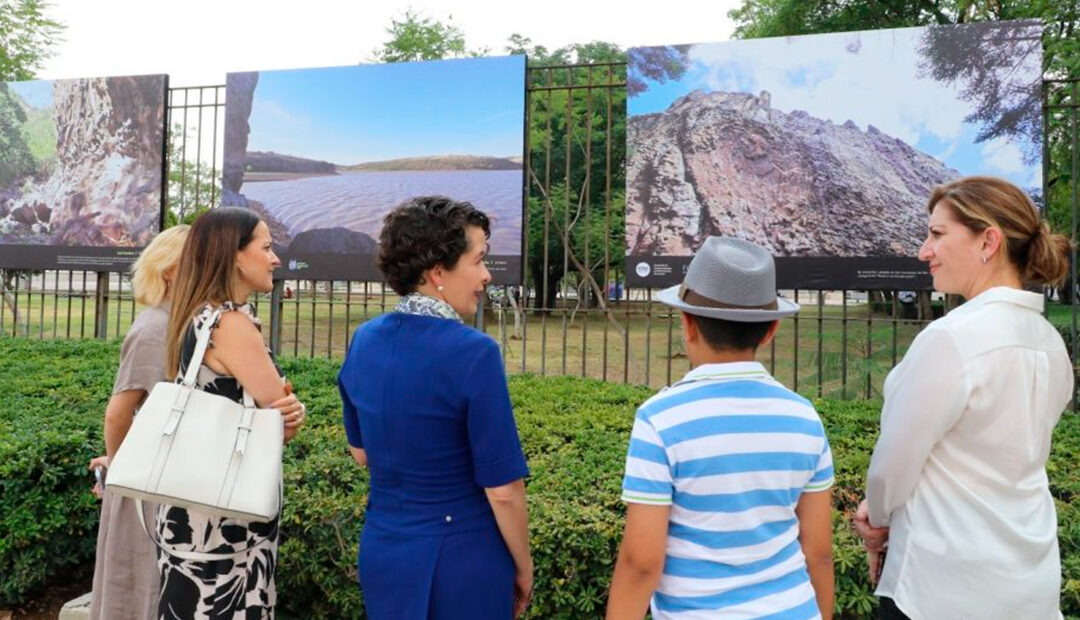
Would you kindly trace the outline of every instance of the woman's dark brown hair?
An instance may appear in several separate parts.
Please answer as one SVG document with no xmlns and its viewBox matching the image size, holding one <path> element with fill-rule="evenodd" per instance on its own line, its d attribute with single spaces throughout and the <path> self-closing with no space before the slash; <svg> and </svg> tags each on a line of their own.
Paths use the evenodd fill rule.
<svg viewBox="0 0 1080 620">
<path fill-rule="evenodd" d="M 1029 197 L 1013 184 L 995 177 L 969 176 L 935 187 L 926 207 L 931 214 L 940 203 L 950 207 L 957 220 L 976 234 L 992 227 L 1001 231 L 1003 238 L 1003 248 L 1024 281 L 1034 284 L 1056 285 L 1063 281 L 1068 272 L 1068 264 L 1071 245 L 1066 236 L 1052 232 Z"/>
<path fill-rule="evenodd" d="M 181 254 L 174 286 L 168 333 L 166 369 L 171 377 L 178 372 L 182 342 L 191 321 L 202 306 L 209 302 L 216 305 L 235 299 L 234 288 L 236 281 L 236 256 L 252 239 L 254 231 L 261 220 L 255 213 L 245 208 L 231 207 L 218 207 L 210 210 L 198 217 L 191 227 Z"/>
<path fill-rule="evenodd" d="M 490 224 L 487 216 L 468 202 L 453 200 L 444 196 L 427 196 L 413 198 L 399 205 L 384 218 L 376 264 L 390 286 L 400 295 L 412 294 L 423 281 L 423 272 L 439 265 L 451 270 L 468 248 L 466 226 L 476 226 L 482 229 L 486 237 L 490 237 Z"/>
</svg>

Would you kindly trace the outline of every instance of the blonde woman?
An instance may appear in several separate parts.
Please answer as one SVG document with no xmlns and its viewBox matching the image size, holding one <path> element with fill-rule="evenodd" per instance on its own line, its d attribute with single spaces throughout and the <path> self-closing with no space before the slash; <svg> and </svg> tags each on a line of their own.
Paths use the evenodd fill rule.
<svg viewBox="0 0 1080 620">
<path fill-rule="evenodd" d="M 90 468 L 101 467 L 105 470 L 130 428 L 135 412 L 155 383 L 165 380 L 164 357 L 165 334 L 168 321 L 171 286 L 189 226 L 179 225 L 159 233 L 142 253 L 132 267 L 132 288 L 136 301 L 145 307 L 136 317 L 123 342 L 119 366 L 104 417 L 105 455 L 91 461 Z M 96 486 L 94 492 L 102 496 L 102 508 L 98 535 L 90 617 L 94 620 L 143 620 L 154 616 L 158 587 L 155 548 L 139 525 L 132 499 L 113 495 Z M 146 513 L 153 516 L 152 507 Z"/>
<path fill-rule="evenodd" d="M 928 264 L 936 291 L 964 296 L 966 303 L 927 326 L 886 379 L 880 436 L 869 464 L 866 497 L 854 522 L 871 555 L 871 579 L 877 579 L 878 559 L 888 539 L 888 551 L 876 593 L 881 597 L 880 620 L 976 618 L 984 620 L 1058 620 L 1061 576 L 1055 507 L 1045 468 L 1054 428 L 1073 393 L 1073 368 L 1059 332 L 1043 317 L 1044 296 L 1024 286 L 1060 282 L 1068 271 L 1069 240 L 1051 232 L 1028 197 L 1011 183 L 991 177 L 966 177 L 935 188 L 928 204 L 929 230 L 918 257 Z"/>
</svg>

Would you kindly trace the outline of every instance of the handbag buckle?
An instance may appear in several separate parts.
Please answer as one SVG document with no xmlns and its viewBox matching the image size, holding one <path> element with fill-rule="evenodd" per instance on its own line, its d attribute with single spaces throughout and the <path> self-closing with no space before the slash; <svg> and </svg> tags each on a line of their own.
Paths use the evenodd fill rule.
<svg viewBox="0 0 1080 620">
<path fill-rule="evenodd" d="M 242 456 L 245 454 L 247 440 L 252 428 L 252 421 L 254 414 L 254 409 L 245 407 L 238 428 L 238 433 L 235 448 L 236 453 Z"/>
<path fill-rule="evenodd" d="M 185 386 L 180 391 L 176 399 L 171 407 L 170 415 L 163 431 L 163 435 L 172 435 L 176 430 L 185 411 L 192 389 Z"/>
</svg>

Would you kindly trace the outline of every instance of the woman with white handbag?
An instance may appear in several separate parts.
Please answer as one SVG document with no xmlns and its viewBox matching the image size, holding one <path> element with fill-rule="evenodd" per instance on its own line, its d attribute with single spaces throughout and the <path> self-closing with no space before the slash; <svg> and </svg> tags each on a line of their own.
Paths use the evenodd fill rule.
<svg viewBox="0 0 1080 620">
<path fill-rule="evenodd" d="M 277 405 L 283 425 L 276 436 L 288 442 L 304 422 L 305 406 L 294 398 L 283 401 L 291 390 L 266 348 L 248 298 L 253 292 L 269 292 L 273 286 L 273 271 L 280 263 L 272 248 L 269 228 L 250 209 L 226 207 L 213 209 L 199 217 L 193 225 L 182 254 L 168 330 L 166 368 L 172 376 L 182 377 L 197 390 L 245 404 L 244 410 L 267 413 L 253 408 Z M 164 552 L 159 555 L 161 582 L 157 617 L 167 620 L 205 618 L 273 618 L 276 599 L 274 579 L 278 538 L 278 516 L 265 521 L 222 516 L 221 511 L 163 504 L 157 512 L 156 533 Z M 203 478 L 197 453 L 188 461 L 193 480 Z M 264 472 L 267 477 L 280 476 L 280 455 L 276 471 Z M 242 455 L 245 449 L 238 438 L 237 451 Z M 249 430 L 245 425 L 240 432 L 248 440 Z M 255 428 L 250 438 L 257 440 L 260 436 Z M 260 446 L 247 446 L 247 451 L 256 452 Z"/>
</svg>

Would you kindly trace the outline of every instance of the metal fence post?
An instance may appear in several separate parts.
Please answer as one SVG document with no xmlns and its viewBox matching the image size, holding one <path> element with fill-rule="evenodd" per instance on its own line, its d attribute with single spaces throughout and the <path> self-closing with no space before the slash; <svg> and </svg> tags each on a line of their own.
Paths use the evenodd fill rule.
<svg viewBox="0 0 1080 620">
<path fill-rule="evenodd" d="M 273 354 L 278 355 L 281 353 L 281 340 L 284 280 L 275 280 L 271 294 L 270 305 L 270 348 Z"/>
<path fill-rule="evenodd" d="M 95 311 L 94 334 L 95 338 L 105 339 L 107 331 L 109 292 L 108 294 L 109 272 L 97 272 L 95 298 Z"/>
</svg>

